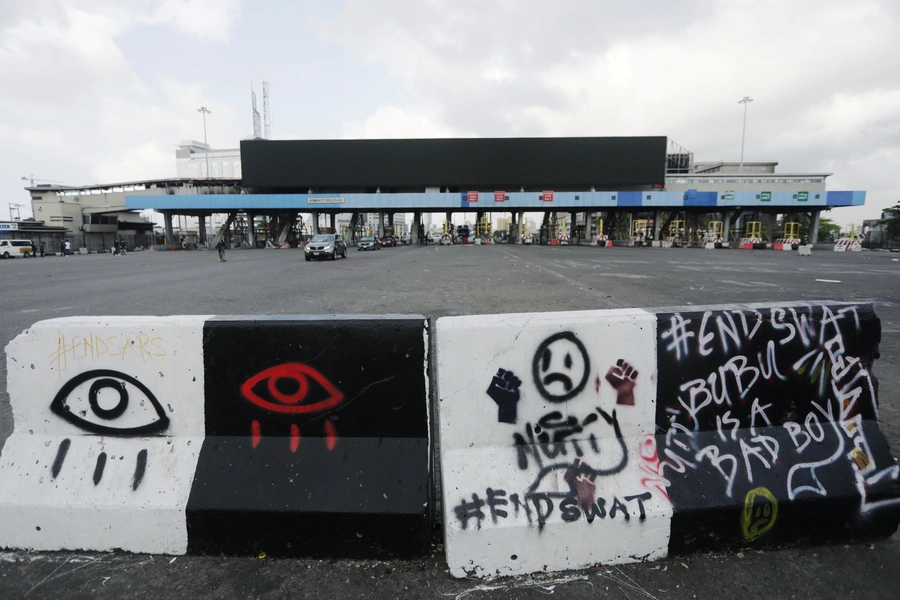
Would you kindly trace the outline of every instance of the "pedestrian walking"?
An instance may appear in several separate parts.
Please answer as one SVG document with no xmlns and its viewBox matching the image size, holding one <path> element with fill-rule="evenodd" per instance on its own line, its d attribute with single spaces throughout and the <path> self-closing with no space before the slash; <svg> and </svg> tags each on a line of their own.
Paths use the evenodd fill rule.
<svg viewBox="0 0 900 600">
<path fill-rule="evenodd" d="M 118 256 L 120 252 L 120 245 L 118 239 L 114 239 L 114 251 L 113 256 Z"/>
<path fill-rule="evenodd" d="M 123 256 L 126 254 L 126 245 L 124 239 L 120 239 L 119 242 L 120 255 Z"/>
<path fill-rule="evenodd" d="M 219 258 L 219 262 L 226 262 L 225 257 L 224 259 L 226 245 L 224 240 L 220 239 L 216 246 L 218 252 Z"/>
<path fill-rule="evenodd" d="M 65 258 L 66 244 L 65 240 L 61 240 L 60 243 L 60 256 Z"/>
<path fill-rule="evenodd" d="M 43 257 L 45 256 L 45 243 L 46 242 L 43 241 L 39 242 L 39 248 L 40 256 Z"/>
<path fill-rule="evenodd" d="M 64 244 L 64 251 L 66 255 L 72 254 L 71 253 L 71 244 L 67 239 Z"/>
</svg>

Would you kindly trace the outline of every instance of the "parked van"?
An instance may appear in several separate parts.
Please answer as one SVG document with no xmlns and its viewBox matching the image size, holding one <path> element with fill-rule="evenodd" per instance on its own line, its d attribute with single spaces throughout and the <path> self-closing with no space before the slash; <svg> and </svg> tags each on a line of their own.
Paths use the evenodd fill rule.
<svg viewBox="0 0 900 600">
<path fill-rule="evenodd" d="M 6 259 L 21 256 L 27 258 L 35 255 L 35 248 L 30 240 L 18 239 L 13 239 L 9 240 L 0 240 L 0 257 Z"/>
</svg>

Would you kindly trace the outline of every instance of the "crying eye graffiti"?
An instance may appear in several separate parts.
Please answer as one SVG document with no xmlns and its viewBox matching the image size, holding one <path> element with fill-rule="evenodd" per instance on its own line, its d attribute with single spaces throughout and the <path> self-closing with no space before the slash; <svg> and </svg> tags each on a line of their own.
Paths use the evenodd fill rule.
<svg viewBox="0 0 900 600">
<path fill-rule="evenodd" d="M 247 380 L 241 387 L 241 392 L 245 399 L 258 407 L 271 412 L 292 415 L 307 415 L 328 410 L 340 404 L 344 399 L 344 394 L 322 374 L 312 367 L 301 363 L 288 363 L 268 368 Z M 325 419 L 323 426 L 326 446 L 329 450 L 333 449 L 338 439 L 334 423 Z M 292 453 L 297 451 L 301 439 L 299 426 L 291 423 L 290 434 L 290 449 Z M 258 446 L 262 437 L 261 426 L 259 420 L 252 420 L 251 425 L 251 438 L 253 449 Z M 315 392 L 310 392 L 313 387 L 320 388 Z"/>
<path fill-rule="evenodd" d="M 51 411 L 73 424 L 89 432 L 114 435 L 134 436 L 158 433 L 167 430 L 169 420 L 161 405 L 149 389 L 135 378 L 113 370 L 93 370 L 78 375 L 67 382 L 59 391 L 50 406 Z"/>
</svg>

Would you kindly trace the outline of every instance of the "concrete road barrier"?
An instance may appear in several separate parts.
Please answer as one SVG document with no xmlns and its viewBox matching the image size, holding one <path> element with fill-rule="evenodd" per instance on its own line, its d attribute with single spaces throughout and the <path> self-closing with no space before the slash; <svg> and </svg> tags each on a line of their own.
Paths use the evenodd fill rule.
<svg viewBox="0 0 900 600">
<path fill-rule="evenodd" d="M 205 325 L 206 434 L 187 510 L 190 552 L 240 554 L 379 557 L 424 554 L 429 541 L 432 514 L 425 318 L 417 316 L 214 318 Z"/>
<path fill-rule="evenodd" d="M 380 557 L 417 555 L 425 552 L 430 536 L 432 512 L 425 318 L 420 316 L 332 317 L 131 317 L 59 319 L 39 322 L 6 346 L 14 431 L 0 455 L 0 547 L 46 550 L 85 549 L 177 554 L 204 553 Z"/>
<path fill-rule="evenodd" d="M 204 434 L 204 390 L 202 331 L 205 317 L 149 317 L 69 318 L 38 322 L 6 347 L 9 394 L 15 426 L 0 455 L 0 547 L 45 550 L 80 549 L 180 554 L 187 550 L 186 507 Z"/>
<path fill-rule="evenodd" d="M 819 303 L 738 305 L 440 318 L 436 324 L 437 383 L 446 554 L 453 575 L 505 575 L 646 560 L 699 549 L 755 547 L 801 540 L 843 540 L 892 534 L 900 520 L 900 470 L 877 426 L 877 384 L 872 369 L 880 338 L 880 324 L 870 305 Z M 428 328 L 422 316 L 330 316 L 186 317 L 82 317 L 39 322 L 6 346 L 8 379 L 15 428 L 0 454 L 0 547 L 45 550 L 126 550 L 135 552 L 380 557 L 420 555 L 428 549 L 433 507 L 428 402 Z"/>
<path fill-rule="evenodd" d="M 443 504 L 447 559 L 452 575 L 507 575 L 657 559 L 671 553 L 714 548 L 748 547 L 810 539 L 834 540 L 892 534 L 900 520 L 898 467 L 877 424 L 876 382 L 871 369 L 878 352 L 881 326 L 870 305 L 820 304 L 768 304 L 662 309 L 452 317 L 438 319 L 436 326 Z"/>
</svg>

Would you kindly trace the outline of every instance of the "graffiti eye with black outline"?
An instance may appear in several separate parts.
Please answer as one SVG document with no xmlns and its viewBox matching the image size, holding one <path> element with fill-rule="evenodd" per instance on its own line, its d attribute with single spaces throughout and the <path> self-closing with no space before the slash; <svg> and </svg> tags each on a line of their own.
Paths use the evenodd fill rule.
<svg viewBox="0 0 900 600">
<path fill-rule="evenodd" d="M 89 432 L 114 435 L 133 436 L 157 433 L 167 430 L 169 419 L 159 402 L 148 388 L 135 378 L 114 370 L 93 370 L 78 375 L 67 382 L 59 391 L 50 406 L 53 412 L 73 424 Z"/>
<path fill-rule="evenodd" d="M 344 399 L 344 395 L 323 375 L 312 367 L 301 363 L 287 363 L 266 369 L 247 380 L 241 387 L 241 392 L 248 401 L 265 410 L 278 413 L 295 415 L 321 412 L 335 407 Z M 311 394 L 312 387 L 322 388 Z"/>
</svg>

